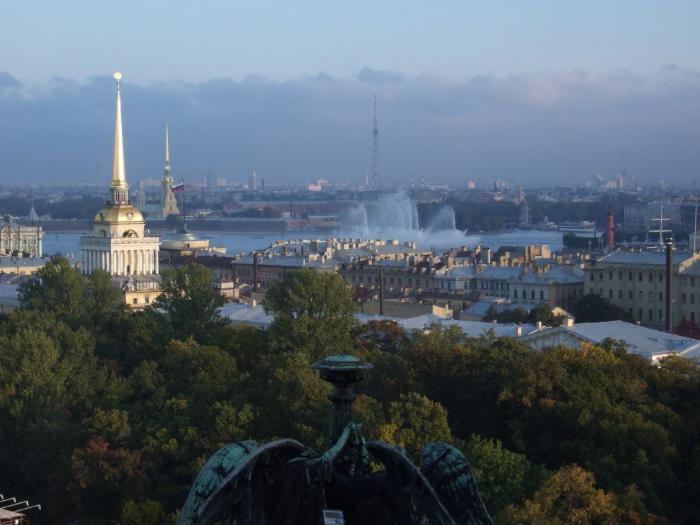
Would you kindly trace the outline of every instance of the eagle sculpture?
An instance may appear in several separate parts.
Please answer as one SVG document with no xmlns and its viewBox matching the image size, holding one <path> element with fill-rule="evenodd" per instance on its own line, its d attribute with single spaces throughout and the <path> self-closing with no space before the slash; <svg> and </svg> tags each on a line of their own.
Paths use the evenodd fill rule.
<svg viewBox="0 0 700 525">
<path fill-rule="evenodd" d="M 351 421 L 351 407 L 355 397 L 352 387 L 371 366 L 352 356 L 336 354 L 313 365 L 335 388 L 328 398 L 333 402 L 330 446 L 322 455 L 292 439 L 283 439 L 258 446 L 253 440 L 228 444 L 211 456 L 196 478 L 176 525 L 312 525 L 330 523 L 358 525 L 492 525 L 492 521 L 479 494 L 468 462 L 460 451 L 446 443 L 430 443 L 422 449 L 420 469 L 413 463 L 402 448 L 377 441 L 366 442 L 361 432 L 361 426 Z M 324 521 L 324 511 L 336 511 L 334 516 L 342 516 L 341 521 Z"/>
</svg>

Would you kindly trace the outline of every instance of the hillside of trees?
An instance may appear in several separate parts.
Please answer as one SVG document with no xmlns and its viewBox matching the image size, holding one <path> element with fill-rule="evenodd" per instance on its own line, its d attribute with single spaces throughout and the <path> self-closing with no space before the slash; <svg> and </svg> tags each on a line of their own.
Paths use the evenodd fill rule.
<svg viewBox="0 0 700 525">
<path fill-rule="evenodd" d="M 349 288 L 340 276 L 301 270 L 270 289 L 265 307 L 277 317 L 268 331 L 228 325 L 216 313 L 221 301 L 211 293 L 211 273 L 196 264 L 163 274 L 165 292 L 153 309 L 127 314 L 107 274 L 98 271 L 86 279 L 63 259 L 55 258 L 20 290 L 22 308 L 0 319 L 0 468 L 3 491 L 42 504 L 43 511 L 32 516 L 32 523 L 148 525 L 172 524 L 200 467 L 219 446 L 236 440 L 293 437 L 318 450 L 324 450 L 329 415 L 328 386 L 309 365 L 327 354 L 350 352 L 375 365 L 361 389 L 354 412 L 366 435 L 403 446 L 417 464 L 424 444 L 437 440 L 455 443 L 469 459 L 488 509 L 498 524 L 689 524 L 700 522 L 700 368 L 681 358 L 668 358 L 657 366 L 629 353 L 617 342 L 575 350 L 561 347 L 533 353 L 514 339 L 492 337 L 466 338 L 458 329 L 435 326 L 427 333 L 405 333 L 396 323 L 384 321 L 357 325 Z"/>
</svg>

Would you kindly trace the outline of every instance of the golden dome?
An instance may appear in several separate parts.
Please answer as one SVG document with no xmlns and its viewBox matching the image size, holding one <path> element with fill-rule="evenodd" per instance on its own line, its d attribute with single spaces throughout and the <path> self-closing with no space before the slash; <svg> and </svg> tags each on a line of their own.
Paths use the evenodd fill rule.
<svg viewBox="0 0 700 525">
<path fill-rule="evenodd" d="M 96 214 L 94 221 L 99 222 L 117 223 L 140 222 L 144 221 L 143 216 L 138 209 L 131 205 L 115 205 L 105 207 Z"/>
</svg>

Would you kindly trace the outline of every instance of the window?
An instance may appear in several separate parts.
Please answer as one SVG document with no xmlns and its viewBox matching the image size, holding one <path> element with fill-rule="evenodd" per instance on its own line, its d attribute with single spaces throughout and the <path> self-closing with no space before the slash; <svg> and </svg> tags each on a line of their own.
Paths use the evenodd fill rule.
<svg viewBox="0 0 700 525">
<path fill-rule="evenodd" d="M 695 278 L 693 277 L 692 276 L 690 280 L 690 284 L 693 288 L 695 285 Z"/>
<path fill-rule="evenodd" d="M 653 282 L 653 273 L 650 272 L 648 275 L 648 280 L 649 282 Z"/>
<path fill-rule="evenodd" d="M 526 299 L 526 291 L 524 290 L 522 290 L 522 295 L 521 293 L 522 299 Z"/>
<path fill-rule="evenodd" d="M 517 290 L 517 289 L 514 290 L 514 294 L 513 297 L 517 299 L 518 295 Z"/>
<path fill-rule="evenodd" d="M 642 308 L 638 309 L 638 318 L 641 322 L 642 318 L 642 309 L 640 309 Z"/>
<path fill-rule="evenodd" d="M 138 298 L 134 297 L 132 301 L 133 304 L 138 304 Z"/>
<path fill-rule="evenodd" d="M 632 272 L 628 272 L 628 279 L 629 281 L 633 281 L 633 274 Z"/>
<path fill-rule="evenodd" d="M 653 296 L 653 292 L 648 292 L 648 301 L 649 303 L 653 303 L 654 301 Z"/>
<path fill-rule="evenodd" d="M 531 299 L 533 299 L 534 301 L 535 297 L 535 291 L 533 290 L 531 290 Z"/>
<path fill-rule="evenodd" d="M 622 299 L 623 297 L 623 292 L 622 290 L 618 290 L 618 299 Z"/>
<path fill-rule="evenodd" d="M 696 294 L 692 293 L 690 295 L 690 303 L 693 304 L 695 303 L 695 295 Z"/>
<path fill-rule="evenodd" d="M 604 278 L 604 273 L 602 272 L 600 272 L 599 276 L 599 280 L 601 280 L 601 282 Z"/>
<path fill-rule="evenodd" d="M 609 272 L 609 280 L 612 280 L 613 278 L 613 273 L 611 269 Z"/>
<path fill-rule="evenodd" d="M 629 291 L 628 292 L 628 299 L 631 300 L 632 300 L 633 296 L 633 292 L 631 290 Z"/>
<path fill-rule="evenodd" d="M 663 317 L 663 310 L 659 310 L 659 322 L 663 322 L 664 318 Z"/>
<path fill-rule="evenodd" d="M 544 293 L 541 289 L 540 292 L 540 300 L 544 300 Z"/>
<path fill-rule="evenodd" d="M 643 281 L 643 276 L 642 272 L 639 272 L 638 277 L 638 281 Z"/>
<path fill-rule="evenodd" d="M 610 289 L 608 291 L 608 298 L 611 299 L 613 298 L 613 291 L 614 290 Z"/>
<path fill-rule="evenodd" d="M 663 302 L 663 292 L 659 292 L 659 302 Z"/>
<path fill-rule="evenodd" d="M 659 273 L 659 282 L 663 282 L 664 278 L 664 274 L 663 273 Z"/>
<path fill-rule="evenodd" d="M 649 309 L 648 312 L 648 321 L 652 321 L 653 319 L 653 310 Z"/>
<path fill-rule="evenodd" d="M 592 272 L 590 275 L 590 281 L 594 281 L 594 275 Z"/>
<path fill-rule="evenodd" d="M 692 323 L 693 322 L 695 322 L 695 312 L 691 312 L 690 315 Z"/>
<path fill-rule="evenodd" d="M 150 296 L 145 296 L 145 301 L 146 303 L 150 303 Z"/>
<path fill-rule="evenodd" d="M 640 290 L 638 293 L 638 300 L 641 302 L 643 299 L 643 292 Z"/>
<path fill-rule="evenodd" d="M 686 303 L 686 298 L 687 298 L 685 293 L 682 293 L 681 297 L 681 301 L 682 303 Z"/>
<path fill-rule="evenodd" d="M 623 279 L 623 272 L 621 271 L 620 270 L 618 274 L 618 278 L 621 282 Z"/>
</svg>

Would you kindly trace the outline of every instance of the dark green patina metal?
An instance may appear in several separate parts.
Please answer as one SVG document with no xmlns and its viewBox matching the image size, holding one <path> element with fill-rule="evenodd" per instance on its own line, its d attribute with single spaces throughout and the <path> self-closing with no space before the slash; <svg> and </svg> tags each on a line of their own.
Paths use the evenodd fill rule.
<svg viewBox="0 0 700 525">
<path fill-rule="evenodd" d="M 247 525 L 286 525 L 321 524 L 322 509 L 342 509 L 347 525 L 491 525 L 492 521 L 479 495 L 468 463 L 459 450 L 444 443 L 431 443 L 422 450 L 421 469 L 415 465 L 401 448 L 377 441 L 366 442 L 359 425 L 352 421 L 353 386 L 364 378 L 371 365 L 351 355 L 332 355 L 312 365 L 335 388 L 329 395 L 332 407 L 328 450 L 320 454 L 293 440 L 280 440 L 260 446 L 251 441 L 232 443 L 217 451 L 203 467 L 193 485 L 178 520 L 178 525 L 212 524 Z M 381 471 L 370 468 L 370 458 L 384 467 Z"/>
<path fill-rule="evenodd" d="M 367 371 L 372 368 L 371 364 L 362 361 L 354 356 L 346 354 L 339 354 L 330 356 L 313 364 L 311 368 L 319 370 L 322 379 L 332 384 L 334 388 L 328 397 L 332 404 L 332 411 L 329 438 L 329 446 L 333 445 L 338 439 L 343 430 L 352 420 L 352 405 L 356 398 L 353 388 L 355 384 L 363 380 Z"/>
</svg>

